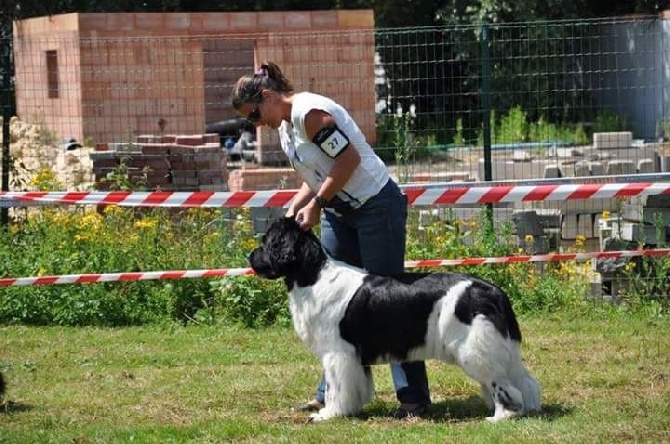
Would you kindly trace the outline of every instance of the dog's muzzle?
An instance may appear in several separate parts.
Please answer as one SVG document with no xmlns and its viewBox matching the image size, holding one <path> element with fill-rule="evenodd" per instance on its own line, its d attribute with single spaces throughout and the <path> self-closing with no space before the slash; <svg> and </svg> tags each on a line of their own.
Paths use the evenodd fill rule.
<svg viewBox="0 0 670 444">
<path fill-rule="evenodd" d="M 250 253 L 248 257 L 248 261 L 251 267 L 256 274 L 262 277 L 269 279 L 274 279 L 279 277 L 269 260 L 268 256 L 263 247 L 258 247 Z"/>
</svg>

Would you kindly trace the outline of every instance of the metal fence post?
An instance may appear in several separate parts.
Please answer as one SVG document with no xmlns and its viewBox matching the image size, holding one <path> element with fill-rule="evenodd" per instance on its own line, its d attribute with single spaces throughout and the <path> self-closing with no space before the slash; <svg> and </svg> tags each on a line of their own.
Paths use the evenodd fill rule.
<svg viewBox="0 0 670 444">
<path fill-rule="evenodd" d="M 491 92 L 490 77 L 491 73 L 490 64 L 489 41 L 489 26 L 485 22 L 482 27 L 481 38 L 482 63 L 481 70 L 482 75 L 481 90 L 482 115 L 483 125 L 482 135 L 483 139 L 484 175 L 484 181 L 492 181 L 491 139 L 490 117 L 491 113 L 491 109 L 490 96 Z M 486 204 L 486 223 L 490 233 L 493 233 L 493 209 L 492 204 Z"/>
<path fill-rule="evenodd" d="M 13 71 L 13 59 L 11 55 L 12 47 L 12 22 L 8 14 L 2 14 L 3 23 L 0 23 L 0 49 L 2 60 L 0 67 L 2 78 L 2 92 L 0 99 L 2 110 L 2 171 L 1 190 L 5 192 L 9 191 L 10 157 L 10 122 L 13 112 L 12 75 Z M 8 208 L 4 206 L 0 208 L 0 225 L 5 228 L 8 224 Z"/>
</svg>

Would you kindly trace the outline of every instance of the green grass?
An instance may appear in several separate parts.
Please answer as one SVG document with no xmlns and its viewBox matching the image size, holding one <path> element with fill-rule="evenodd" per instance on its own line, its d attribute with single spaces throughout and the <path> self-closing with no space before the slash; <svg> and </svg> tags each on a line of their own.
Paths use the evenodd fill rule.
<svg viewBox="0 0 670 444">
<path fill-rule="evenodd" d="M 289 327 L 254 330 L 228 326 L 148 327 L 116 328 L 0 327 L 0 365 L 8 384 L 8 392 L 0 411 L 0 443 L 54 443 L 285 442 L 367 442 L 371 443 L 414 442 L 549 443 L 670 442 L 670 318 L 633 315 L 594 308 L 593 313 L 535 314 L 520 318 L 524 336 L 524 359 L 543 387 L 543 415 L 492 425 L 483 420 L 487 414 L 476 385 L 456 367 L 430 361 L 429 374 L 433 403 L 427 418 L 401 422 L 389 418 L 396 405 L 387 365 L 374 367 L 377 395 L 359 416 L 306 425 L 306 414 L 290 413 L 290 407 L 310 397 L 321 373 L 315 358 L 307 352 Z"/>
</svg>

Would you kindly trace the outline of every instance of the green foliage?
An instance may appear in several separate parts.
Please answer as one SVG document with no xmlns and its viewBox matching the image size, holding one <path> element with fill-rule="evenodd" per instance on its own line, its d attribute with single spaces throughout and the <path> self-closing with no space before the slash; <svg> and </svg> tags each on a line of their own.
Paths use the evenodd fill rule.
<svg viewBox="0 0 670 444">
<path fill-rule="evenodd" d="M 126 209 L 110 205 L 100 212 L 87 209 L 48 208 L 30 209 L 0 234 L 0 275 L 8 277 L 17 277 L 99 273 L 137 272 L 248 267 L 246 256 L 257 244 L 248 209 L 229 211 L 198 209 L 179 211 L 160 209 Z M 45 286 L 0 287 L 0 324 L 99 326 L 139 325 L 171 322 L 213 324 L 224 322 L 254 327 L 289 323 L 285 285 L 282 280 L 270 281 L 248 276 L 230 277 L 219 279 L 152 280 Z M 531 263 L 451 267 L 447 270 L 470 273 L 497 284 L 507 292 L 519 312 L 550 311 L 587 306 L 589 265 L 566 262 L 557 265 L 547 264 L 543 269 Z M 518 251 L 510 224 L 490 228 L 485 210 L 472 220 L 458 220 L 450 212 L 427 223 L 419 224 L 419 211 L 411 210 L 408 225 L 407 260 L 505 256 L 533 251 Z M 670 261 L 666 260 L 657 265 L 640 268 L 632 281 L 638 293 L 627 296 L 626 308 L 634 311 L 649 310 L 661 315 L 669 310 L 667 277 Z"/>
<path fill-rule="evenodd" d="M 466 144 L 466 140 L 463 134 L 463 119 L 459 117 L 456 121 L 456 132 L 453 138 L 453 143 L 457 146 L 465 146 Z"/>
<path fill-rule="evenodd" d="M 664 118 L 665 119 L 660 119 L 657 123 L 656 137 L 660 140 L 666 141 L 670 140 L 670 119 Z"/>
<path fill-rule="evenodd" d="M 497 119 L 495 111 L 491 113 L 490 122 L 492 141 L 494 143 L 552 142 L 557 142 L 579 145 L 588 144 L 590 137 L 582 123 L 574 124 L 565 124 L 559 125 L 551 123 L 541 115 L 536 122 L 529 122 L 528 114 L 516 105 L 507 113 Z M 606 109 L 598 113 L 593 126 L 592 132 L 603 131 L 619 131 L 626 128 L 625 119 L 610 110 Z M 483 145 L 483 135 L 481 130 L 478 136 L 478 143 Z"/>
<path fill-rule="evenodd" d="M 604 109 L 597 114 L 593 125 L 593 132 L 603 132 L 622 131 L 627 129 L 627 124 L 626 119 L 620 116 L 610 109 Z"/>
<path fill-rule="evenodd" d="M 417 145 L 416 135 L 414 132 L 414 119 L 408 112 L 400 116 L 393 116 L 393 123 L 392 132 L 393 136 L 394 156 L 395 163 L 398 168 L 397 170 L 400 183 L 404 183 L 409 180 L 411 167 L 414 164 Z"/>
<path fill-rule="evenodd" d="M 0 235 L 0 272 L 4 276 L 34 276 L 99 273 L 137 272 L 247 266 L 246 255 L 256 244 L 247 209 L 223 214 L 220 210 L 195 209 L 177 212 L 163 209 L 139 210 L 108 206 L 102 212 L 80 209 L 45 208 L 29 211 Z M 40 325 L 136 325 L 169 320 L 183 322 L 195 319 L 202 310 L 209 309 L 222 300 L 206 279 L 182 279 L 174 281 L 154 280 L 73 285 L 10 287 L 0 289 L 0 323 L 20 323 Z"/>
<path fill-rule="evenodd" d="M 548 266 L 543 270 L 533 263 L 524 262 L 514 264 L 447 267 L 447 271 L 453 271 L 471 274 L 494 283 L 504 290 L 512 300 L 515 308 L 520 313 L 543 311 L 552 311 L 568 308 L 572 309 L 585 306 L 588 293 L 588 281 L 587 266 L 567 263 L 556 266 Z M 416 260 L 428 258 L 439 259 L 508 256 L 520 253 L 513 236 L 511 224 L 504 224 L 492 230 L 488 227 L 486 210 L 482 210 L 478 216 L 469 220 L 458 219 L 448 212 L 422 226 L 418 221 L 411 221 L 409 227 L 420 227 L 409 231 L 407 254 L 409 260 Z M 520 251 L 525 255 L 533 252 Z"/>
<path fill-rule="evenodd" d="M 636 310 L 645 310 L 655 314 L 667 313 L 670 309 L 670 257 L 642 257 L 628 262 L 624 268 L 621 278 L 623 285 L 620 294 L 626 305 Z M 654 214 L 655 239 L 653 244 L 658 248 L 667 248 L 666 235 L 666 223 L 662 214 Z"/>
<path fill-rule="evenodd" d="M 235 323 L 240 323 L 247 327 L 260 327 L 267 326 L 277 323 L 287 323 L 290 316 L 286 299 L 286 288 L 283 280 L 277 280 L 269 281 L 260 279 L 256 277 L 241 276 L 226 278 L 212 282 L 213 291 L 217 297 L 217 302 L 216 306 L 220 308 L 220 313 L 227 319 Z M 208 312 L 210 319 L 215 319 L 214 313 Z"/>
<path fill-rule="evenodd" d="M 527 120 L 527 114 L 519 106 L 515 106 L 505 115 L 501 117 L 500 121 L 496 127 L 495 136 L 493 139 L 494 143 L 528 142 L 529 126 Z"/>
<path fill-rule="evenodd" d="M 377 117 L 377 145 L 376 152 L 386 163 L 394 163 L 398 168 L 399 182 L 404 183 L 409 179 L 413 165 L 418 160 L 427 158 L 431 156 L 431 148 L 437 144 L 437 137 L 435 132 L 426 132 L 422 135 L 417 129 L 417 117 L 408 112 L 400 116 L 393 114 L 382 114 Z"/>
<path fill-rule="evenodd" d="M 59 190 L 63 188 L 63 184 L 59 180 L 57 175 L 53 169 L 48 167 L 44 167 L 37 171 L 27 184 L 38 191 L 42 191 Z"/>
<path fill-rule="evenodd" d="M 108 172 L 106 176 L 103 180 L 104 183 L 108 184 L 108 189 L 114 191 L 120 191 L 143 190 L 147 189 L 148 179 L 148 175 L 151 170 L 147 165 L 141 170 L 141 175 L 134 177 L 136 178 L 131 177 L 128 165 L 131 156 L 125 156 L 120 159 L 118 164 L 112 171 Z"/>
<path fill-rule="evenodd" d="M 665 257 L 661 258 L 646 257 L 634 262 L 629 262 L 630 266 L 625 268 L 620 279 L 623 284 L 619 294 L 626 307 L 634 311 L 644 311 L 654 315 L 667 314 L 670 310 L 670 258 Z"/>
</svg>

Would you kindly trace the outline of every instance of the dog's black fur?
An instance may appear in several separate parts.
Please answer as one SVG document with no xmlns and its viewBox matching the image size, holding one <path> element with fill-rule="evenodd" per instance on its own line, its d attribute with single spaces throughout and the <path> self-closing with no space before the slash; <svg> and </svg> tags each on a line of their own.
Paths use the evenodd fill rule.
<svg viewBox="0 0 670 444">
<path fill-rule="evenodd" d="M 358 351 L 364 364 L 373 364 L 388 355 L 399 361 L 406 361 L 408 350 L 425 345 L 428 332 L 428 320 L 437 301 L 444 297 L 446 289 L 465 279 L 473 281 L 469 291 L 457 300 L 454 312 L 459 321 L 470 326 L 474 318 L 479 315 L 486 317 L 503 337 L 507 337 L 517 342 L 521 342 L 521 333 L 518 323 L 507 296 L 494 286 L 469 276 L 458 274 L 428 273 L 404 273 L 391 277 L 369 275 L 365 277 L 362 284 L 351 299 L 339 326 L 342 338 L 353 344 L 357 344 Z"/>
</svg>

